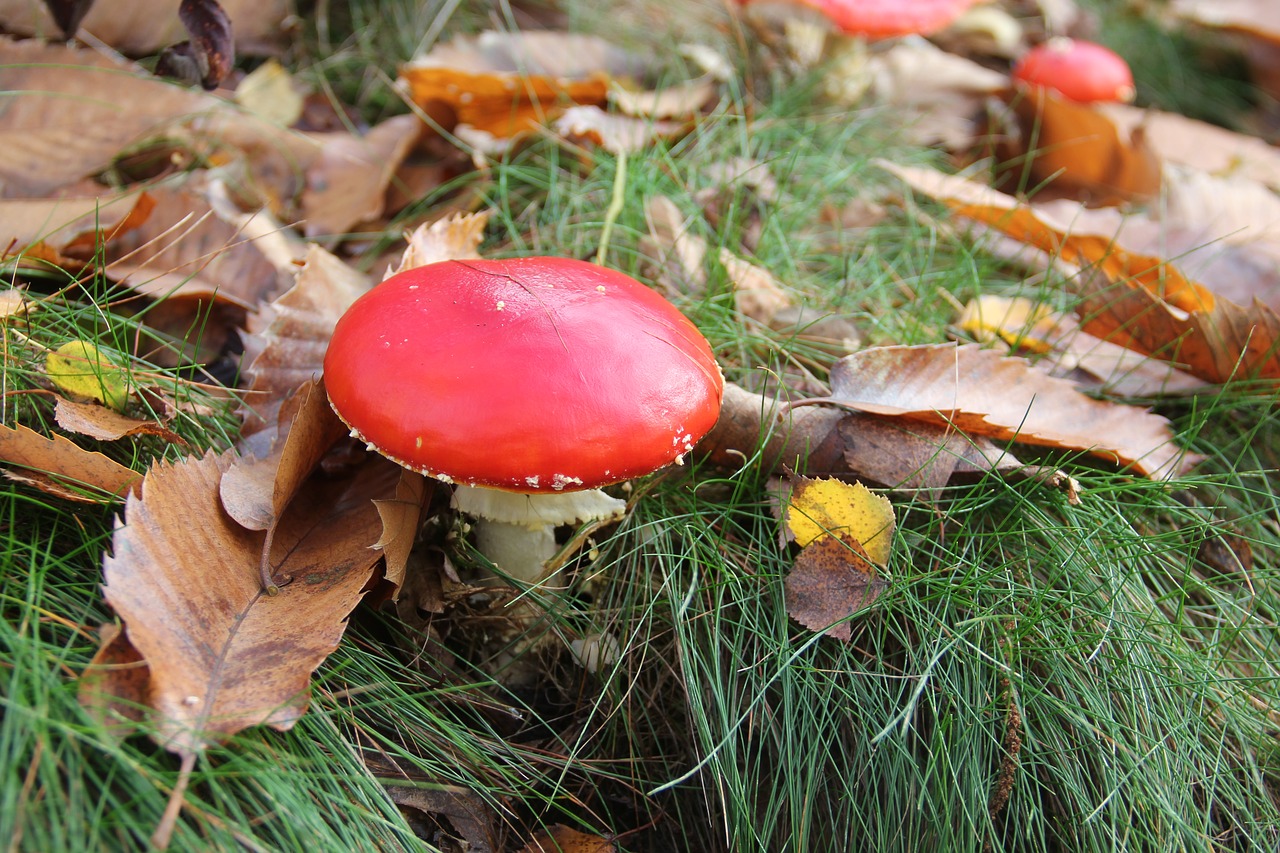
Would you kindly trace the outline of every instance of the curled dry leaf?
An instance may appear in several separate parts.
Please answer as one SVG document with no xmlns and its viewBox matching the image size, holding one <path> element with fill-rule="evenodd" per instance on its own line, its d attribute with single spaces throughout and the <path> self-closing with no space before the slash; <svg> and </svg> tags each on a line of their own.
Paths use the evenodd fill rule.
<svg viewBox="0 0 1280 853">
<path fill-rule="evenodd" d="M 595 105 L 569 107 L 554 122 L 553 129 L 563 137 L 573 140 L 584 140 L 614 154 L 634 153 L 649 147 L 655 140 L 673 138 L 684 132 L 686 125 L 680 122 L 666 121 L 609 113 Z"/>
<path fill-rule="evenodd" d="M 1167 420 L 1144 409 L 1096 400 L 1081 393 L 1072 383 L 1043 374 L 1024 359 L 1008 357 L 973 344 L 961 346 L 945 345 L 874 347 L 838 360 L 830 371 L 831 397 L 804 402 L 825 402 L 876 414 L 899 416 L 955 427 L 967 434 L 1088 452 L 1158 480 L 1186 472 L 1199 458 L 1178 448 Z"/>
<path fill-rule="evenodd" d="M 132 497 L 126 506 L 125 523 L 115 533 L 112 554 L 104 560 L 105 598 L 124 622 L 128 640 L 149 668 L 146 702 L 155 715 L 156 737 L 167 749 L 187 755 L 252 725 L 265 724 L 288 730 L 306 709 L 310 674 L 336 646 L 380 555 L 370 548 L 382 529 L 372 499 L 392 496 L 399 470 L 391 464 L 364 465 L 350 480 L 317 479 L 300 492 L 277 528 L 274 554 L 283 555 L 276 570 L 295 579 L 273 597 L 262 591 L 257 568 L 265 537 L 238 524 L 222 510 L 218 485 L 234 458 L 225 454 L 153 466 L 145 478 L 141 498 Z M 101 687 L 108 696 L 117 695 L 116 684 L 108 675 Z M 136 686 L 121 686 L 121 692 L 136 693 Z"/>
<path fill-rule="evenodd" d="M 489 217 L 487 210 L 468 214 L 452 214 L 427 225 L 420 226 L 406 236 L 407 244 L 398 267 L 388 270 L 384 278 L 406 270 L 442 261 L 480 258 L 479 248 Z"/>
<path fill-rule="evenodd" d="M 87 451 L 61 435 L 44 436 L 24 426 L 9 427 L 0 425 L 0 462 L 23 469 L 20 473 L 6 468 L 6 474 L 57 496 L 85 502 L 98 503 L 121 499 L 140 484 L 142 475 L 100 453 Z"/>
<path fill-rule="evenodd" d="M 422 522 L 423 513 L 431 498 L 435 480 L 407 469 L 402 469 L 394 498 L 374 501 L 383 526 L 382 534 L 372 547 L 382 550 L 386 559 L 384 579 L 393 587 L 392 600 L 398 600 L 401 589 L 405 581 L 406 570 L 412 549 Z"/>
<path fill-rule="evenodd" d="M 126 416 L 101 405 L 74 402 L 59 396 L 55 402 L 54 417 L 59 426 L 66 430 L 104 441 L 114 441 L 128 436 L 151 435 L 159 437 L 166 442 L 180 446 L 186 446 L 187 442 L 180 436 L 157 421 L 138 419 Z"/>
<path fill-rule="evenodd" d="M 230 19 L 217 0 L 179 0 L 178 15 L 190 39 L 169 46 L 160 52 L 156 66 L 156 74 L 173 77 L 187 84 L 198 84 L 207 90 L 213 90 L 227 77 L 234 62 L 235 50 Z"/>
</svg>

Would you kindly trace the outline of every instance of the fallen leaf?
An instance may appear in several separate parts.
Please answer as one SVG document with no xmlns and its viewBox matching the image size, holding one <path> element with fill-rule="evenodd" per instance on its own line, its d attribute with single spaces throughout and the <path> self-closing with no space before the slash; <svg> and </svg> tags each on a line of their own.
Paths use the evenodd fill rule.
<svg viewBox="0 0 1280 853">
<path fill-rule="evenodd" d="M 186 34 L 177 14 L 174 0 L 132 0 L 125 4 L 101 1 L 92 5 L 80 0 L 81 12 L 86 12 L 80 26 L 98 40 L 127 55 L 144 57 L 185 38 Z M 274 50 L 283 39 L 285 21 L 291 10 L 289 0 L 220 0 L 223 9 L 234 24 L 237 47 L 242 53 L 259 55 Z M 52 37 L 58 31 L 64 34 L 63 42 L 72 35 L 53 19 L 43 3 L 26 0 L 0 0 L 0 18 L 4 31 L 23 36 Z"/>
<path fill-rule="evenodd" d="M 736 308 L 741 314 L 769 326 L 779 313 L 794 306 L 794 302 L 791 296 L 774 276 L 765 269 L 740 258 L 727 249 L 721 247 L 718 257 L 724 267 L 733 290 Z"/>
<path fill-rule="evenodd" d="M 715 79 L 708 74 L 695 79 L 676 84 L 665 85 L 653 90 L 639 91 L 630 89 L 615 80 L 610 87 L 609 100 L 623 113 L 631 116 L 658 119 L 692 118 L 715 97 Z"/>
<path fill-rule="evenodd" d="M 0 462 L 29 470 L 40 476 L 23 479 L 58 496 L 94 503 L 123 499 L 125 493 L 137 488 L 143 476 L 100 453 L 85 450 L 62 435 L 44 436 L 22 425 L 11 427 L 0 425 Z M 16 473 L 6 470 L 7 476 Z"/>
<path fill-rule="evenodd" d="M 462 36 L 403 66 L 399 74 L 414 103 L 448 131 L 462 125 L 498 140 L 506 140 L 549 122 L 566 107 L 575 104 L 604 106 L 612 77 L 636 75 L 644 70 L 641 60 L 593 36 L 547 31 L 510 33 L 488 31 L 474 37 Z"/>
<path fill-rule="evenodd" d="M 1015 348 L 1045 354 L 1045 358 L 1036 362 L 1037 366 L 1051 365 L 1053 374 L 1116 396 L 1129 397 L 1150 397 L 1186 394 L 1206 386 L 1206 381 L 1177 369 L 1173 364 L 1118 345 L 1085 332 L 1074 318 L 1051 311 L 1047 307 L 1024 297 L 1008 298 L 985 294 L 966 305 L 956 325 L 982 342 L 997 336 Z"/>
<path fill-rule="evenodd" d="M 487 210 L 475 213 L 449 215 L 432 223 L 421 225 L 405 237 L 407 243 L 397 267 L 387 270 L 385 278 L 397 273 L 440 261 L 479 258 L 479 248 L 489 217 Z"/>
<path fill-rule="evenodd" d="M 804 402 L 823 402 L 870 413 L 906 417 L 956 428 L 970 435 L 1088 452 L 1158 480 L 1185 473 L 1199 458 L 1176 447 L 1168 420 L 1145 409 L 1096 400 L 1081 393 L 1072 383 L 1046 375 L 1021 358 L 1006 357 L 977 345 L 941 345 L 873 347 L 836 361 L 830 373 L 831 396 Z"/>
<path fill-rule="evenodd" d="M 137 190 L 119 193 L 102 188 L 101 195 L 47 199 L 0 199 L 0 253 L 4 257 L 15 257 L 24 262 L 38 260 L 66 269 L 77 269 L 103 243 L 144 224 L 156 204 L 149 194 Z"/>
<path fill-rule="evenodd" d="M 595 105 L 581 105 L 568 108 L 551 125 L 557 134 L 571 140 L 584 140 L 614 154 L 634 153 L 650 147 L 656 140 L 673 138 L 683 133 L 687 126 L 680 122 L 666 121 L 609 113 Z"/>
<path fill-rule="evenodd" d="M 327 135 L 318 157 L 307 170 L 307 188 L 301 198 L 307 238 L 325 235 L 344 235 L 359 225 L 383 215 L 386 192 L 397 168 L 402 163 L 422 131 L 422 122 L 414 115 L 404 115 L 391 118 L 375 126 L 363 138 L 341 133 Z"/>
<path fill-rule="evenodd" d="M 291 126 L 301 118 L 304 110 L 304 97 L 293 77 L 275 58 L 266 61 L 244 76 L 236 86 L 234 96 L 237 103 L 256 116 L 283 127 Z"/>
<path fill-rule="evenodd" d="M 126 737 L 135 731 L 135 725 L 145 719 L 150 672 L 145 661 L 129 642 L 120 625 L 108 622 L 99 629 L 99 648 L 79 678 L 77 694 L 80 703 L 98 723 L 118 737 Z"/>
<path fill-rule="evenodd" d="M 194 173 L 153 188 L 150 193 L 156 204 L 147 222 L 107 244 L 105 272 L 115 280 L 149 296 L 215 299 L 249 309 L 280 289 L 281 279 L 276 267 L 249 236 L 242 221 L 227 222 L 220 214 L 209 195 L 218 191 L 217 182 L 205 173 Z"/>
<path fill-rule="evenodd" d="M 1081 275 L 1077 289 L 1081 299 L 1077 309 L 1083 328 L 1092 334 L 1144 354 L 1166 360 L 1207 381 L 1217 383 L 1246 379 L 1280 379 L 1280 315 L 1258 301 L 1246 308 L 1221 298 L 1204 310 L 1186 312 L 1170 304 L 1143 287 L 1124 280 L 1114 281 L 1100 271 L 1090 270 Z"/>
<path fill-rule="evenodd" d="M 282 556 L 275 570 L 294 579 L 273 597 L 263 592 L 257 570 L 264 534 L 244 529 L 222 510 L 218 483 L 234 459 L 227 454 L 154 465 L 145 477 L 141 497 L 131 497 L 104 564 L 106 600 L 123 620 L 129 641 L 149 666 L 147 704 L 155 711 L 156 739 L 171 751 L 188 755 L 252 725 L 266 724 L 283 731 L 291 727 L 306 709 L 310 674 L 336 646 L 380 555 L 370 548 L 381 527 L 372 499 L 389 496 L 398 476 L 396 465 L 363 465 L 353 481 L 316 480 L 295 499 L 277 531 L 274 553 Z"/>
<path fill-rule="evenodd" d="M 784 596 L 788 615 L 812 631 L 820 631 L 845 642 L 851 641 L 852 633 L 848 617 L 873 605 L 887 587 L 886 581 L 876 576 L 876 570 L 857 541 L 850 536 L 836 535 L 821 538 L 806 546 L 796 558 L 793 568 L 784 581 Z"/>
<path fill-rule="evenodd" d="M 331 410 L 321 380 L 313 379 L 303 384 L 279 409 L 277 430 L 270 452 L 261 457 L 244 457 L 232 463 L 221 478 L 219 489 L 223 508 L 228 515 L 248 530 L 268 531 L 265 548 L 269 553 L 275 529 L 304 481 L 308 479 L 320 459 L 348 430 Z"/>
<path fill-rule="evenodd" d="M 888 499 L 873 493 L 860 483 L 851 484 L 835 479 L 812 479 L 800 477 L 794 482 L 787 513 L 787 524 L 797 543 L 803 547 L 823 537 L 840 537 L 857 542 L 864 555 L 873 562 L 883 565 L 888 562 L 895 523 L 894 511 Z"/>
<path fill-rule="evenodd" d="M 1146 141 L 1146 132 L 1140 125 L 1123 134 L 1105 113 L 1088 104 L 1073 101 L 1047 88 L 1019 85 L 1012 98 L 1012 109 L 1017 118 L 1020 132 L 1015 145 L 1002 152 L 1003 159 L 1023 164 L 1009 176 L 1032 187 L 1047 184 L 1053 190 L 1089 194 L 1091 205 L 1117 204 L 1122 201 L 1149 199 L 1159 192 L 1161 185 L 1161 169 L 1158 157 Z"/>
<path fill-rule="evenodd" d="M 554 824 L 540 830 L 518 853 L 614 853 L 617 849 L 613 842 L 599 836 L 581 832 L 560 824 Z"/>
<path fill-rule="evenodd" d="M 423 513 L 431 498 L 434 482 L 419 473 L 403 468 L 394 499 L 374 501 L 383 526 L 381 535 L 372 547 L 382 551 L 386 559 L 385 580 L 393 587 L 392 600 L 397 600 L 405 580 L 406 568 L 422 522 Z"/>
<path fill-rule="evenodd" d="M 98 401 L 116 412 L 122 412 L 130 400 L 130 382 L 128 373 L 119 363 L 119 357 L 105 352 L 94 342 L 76 339 L 63 344 L 46 355 L 45 370 L 52 384 L 68 395 L 81 399 Z"/>
<path fill-rule="evenodd" d="M 323 359 L 334 325 L 350 304 L 370 287 L 368 278 L 319 246 L 311 243 L 305 262 L 299 270 L 293 287 L 249 317 L 248 331 L 244 336 L 247 388 L 244 433 L 251 434 L 276 421 L 276 411 L 287 395 L 322 373 Z"/>
<path fill-rule="evenodd" d="M 185 447 L 187 443 L 181 436 L 154 420 L 143 420 L 126 416 L 101 405 L 74 402 L 58 396 L 55 402 L 54 417 L 59 426 L 68 431 L 105 441 L 114 441 L 128 436 L 147 435 L 157 436 L 165 442 Z"/>
</svg>

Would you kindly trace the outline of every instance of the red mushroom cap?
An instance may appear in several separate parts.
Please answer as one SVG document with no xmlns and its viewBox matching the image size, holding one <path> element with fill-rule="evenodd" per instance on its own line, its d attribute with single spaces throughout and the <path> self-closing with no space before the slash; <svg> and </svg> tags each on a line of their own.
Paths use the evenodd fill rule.
<svg viewBox="0 0 1280 853">
<path fill-rule="evenodd" d="M 1131 70 L 1123 58 L 1109 49 L 1095 43 L 1063 37 L 1051 39 L 1027 52 L 1012 70 L 1012 78 L 1028 85 L 1053 89 L 1068 99 L 1082 103 L 1132 100 L 1135 93 L 1134 81 Z"/>
<path fill-rule="evenodd" d="M 844 33 L 872 38 L 884 38 L 916 34 L 929 35 L 946 27 L 978 0 L 794 0 L 820 12 Z"/>
<path fill-rule="evenodd" d="M 585 490 L 649 473 L 685 455 L 718 420 L 724 381 L 709 345 L 693 324 L 659 294 L 621 273 L 578 260 L 534 256 L 520 259 L 445 261 L 395 274 L 357 300 L 338 322 L 324 360 L 325 383 L 332 406 L 354 434 L 403 466 L 456 482 L 520 492 Z"/>
</svg>

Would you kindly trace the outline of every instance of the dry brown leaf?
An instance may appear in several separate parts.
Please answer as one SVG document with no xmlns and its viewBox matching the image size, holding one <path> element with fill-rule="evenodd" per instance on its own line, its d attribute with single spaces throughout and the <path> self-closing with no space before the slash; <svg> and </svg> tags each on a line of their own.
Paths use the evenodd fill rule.
<svg viewBox="0 0 1280 853">
<path fill-rule="evenodd" d="M 1188 312 L 1178 310 L 1146 289 L 1126 281 L 1115 281 L 1092 269 L 1082 275 L 1077 289 L 1082 299 L 1077 308 L 1084 329 L 1098 337 L 1151 356 L 1170 361 L 1209 382 L 1220 383 L 1235 379 L 1280 379 L 1280 315 L 1258 301 L 1246 308 L 1221 298 L 1207 310 Z"/>
<path fill-rule="evenodd" d="M 416 472 L 405 469 L 401 472 L 394 499 L 374 501 L 383 525 L 382 534 L 373 547 L 382 550 L 386 559 L 385 580 L 393 586 L 392 600 L 398 600 L 400 591 L 405 581 L 406 567 L 422 521 L 422 515 L 430 500 L 435 482 Z"/>
<path fill-rule="evenodd" d="M 1215 298 L 1209 289 L 1186 278 L 1176 266 L 1158 257 L 1138 251 L 1128 251 L 1116 238 L 1125 217 L 1112 210 L 1087 211 L 1076 203 L 1029 204 L 965 178 L 925 168 L 905 167 L 883 160 L 876 160 L 881 167 L 894 174 L 916 190 L 944 203 L 956 213 L 994 227 L 1015 239 L 1078 267 L 1097 266 L 1113 279 L 1131 279 L 1139 282 L 1182 311 L 1211 309 Z"/>
<path fill-rule="evenodd" d="M 132 0 L 125 4 L 98 2 L 90 7 L 80 26 L 100 41 L 127 55 L 140 56 L 155 53 L 161 48 L 185 40 L 189 36 L 178 17 L 179 0 Z M 291 10 L 287 0 L 218 0 L 233 22 L 238 51 L 248 54 L 260 54 L 274 49 L 283 40 L 285 20 Z M 6 32 L 24 36 L 38 36 L 56 41 L 65 39 L 43 3 L 29 0 L 0 0 L 0 24 Z"/>
<path fill-rule="evenodd" d="M 146 224 L 109 243 L 106 250 L 106 274 L 139 292 L 156 297 L 184 297 L 221 300 L 248 309 L 280 289 L 280 277 L 276 267 L 238 223 L 225 222 L 208 198 L 215 185 L 202 173 L 193 173 L 179 182 L 155 187 L 150 193 L 156 205 Z"/>
<path fill-rule="evenodd" d="M 628 115 L 656 119 L 689 118 L 697 114 L 715 96 L 716 82 L 709 74 L 695 79 L 646 91 L 637 91 L 629 89 L 615 81 L 610 88 L 609 99 L 620 111 Z"/>
<path fill-rule="evenodd" d="M 1092 399 L 1078 391 L 1072 383 L 1043 374 L 1024 359 L 1007 357 L 973 344 L 961 346 L 945 345 L 874 347 L 836 361 L 830 375 L 831 397 L 816 400 L 871 413 L 906 417 L 955 428 L 971 435 L 1067 449 L 1083 450 L 1158 480 L 1187 471 L 1199 459 L 1177 447 L 1167 420 L 1146 410 Z"/>
<path fill-rule="evenodd" d="M 818 539 L 802 549 L 784 583 L 784 591 L 787 614 L 812 631 L 821 631 L 846 643 L 852 640 L 852 632 L 848 617 L 873 605 L 887 587 L 883 579 L 877 577 L 875 567 L 867 558 L 865 550 L 854 538 L 843 535 L 833 535 Z"/>
<path fill-rule="evenodd" d="M 168 125 L 219 107 L 218 99 L 156 80 L 131 64 L 115 62 L 100 53 L 37 42 L 0 39 L 0 88 L 9 93 L 0 120 L 0 146 L 6 153 L 0 164 L 0 195 L 35 199 L 106 168 L 125 147 L 164 133 Z"/>
<path fill-rule="evenodd" d="M 1239 177 L 1260 182 L 1280 191 L 1280 150 L 1257 137 L 1238 133 L 1178 114 L 1140 108 L 1127 104 L 1109 103 L 1096 105 L 1097 110 L 1108 117 L 1122 135 L 1129 135 L 1139 127 L 1143 128 L 1145 141 L 1161 161 L 1187 166 L 1221 177 Z"/>
<path fill-rule="evenodd" d="M 568 105 L 577 104 L 605 105 L 612 76 L 637 74 L 643 71 L 641 60 L 593 36 L 543 31 L 520 33 L 485 32 L 475 37 L 460 37 L 403 66 L 400 75 L 414 103 L 448 131 L 462 125 L 503 141 L 547 123 Z"/>
<path fill-rule="evenodd" d="M 145 222 L 156 204 L 148 193 L 136 190 L 119 194 L 101 187 L 101 194 L 87 197 L 66 197 L 55 199 L 0 199 L 0 257 L 16 257 L 23 261 L 40 260 L 66 268 L 78 268 L 86 257 L 91 256 L 98 244 L 123 234 Z"/>
<path fill-rule="evenodd" d="M 169 443 L 184 447 L 188 444 L 183 438 L 157 421 L 136 419 L 119 413 L 105 406 L 93 403 L 77 403 L 60 396 L 56 398 L 54 414 L 56 422 L 65 430 L 105 441 L 114 441 L 128 436 L 143 435 L 155 435 Z"/>
<path fill-rule="evenodd" d="M 244 336 L 249 395 L 244 433 L 252 433 L 275 421 L 275 411 L 287 395 L 322 372 L 323 359 L 334 325 L 350 304 L 370 287 L 368 278 L 319 246 L 312 244 L 292 288 L 250 317 L 248 332 Z"/>
<path fill-rule="evenodd" d="M 479 248 L 489 217 L 488 211 L 466 214 L 451 214 L 435 222 L 420 226 L 406 236 L 407 245 L 396 268 L 388 270 L 384 278 L 400 272 L 440 261 L 479 258 Z"/>
<path fill-rule="evenodd" d="M 391 463 L 363 466 L 354 480 L 314 480 L 294 501 L 277 531 L 274 553 L 283 556 L 276 570 L 294 579 L 274 597 L 263 592 L 257 570 L 264 534 L 244 529 L 222 511 L 218 482 L 234 460 L 226 454 L 154 466 L 147 474 L 140 497 L 129 498 L 124 525 L 116 530 L 111 555 L 104 560 L 105 598 L 125 623 L 128 639 L 150 668 L 146 702 L 156 713 L 157 739 L 169 750 L 188 755 L 252 725 L 265 724 L 288 730 L 306 709 L 310 675 L 337 644 L 380 555 L 370 548 L 382 528 L 372 500 L 392 495 L 399 470 Z"/>
<path fill-rule="evenodd" d="M 1171 364 L 1101 339 L 1084 331 L 1074 318 L 1053 312 L 1024 298 L 1011 299 L 985 294 L 967 305 L 956 325 L 981 341 L 989 341 L 997 336 L 1015 348 L 1045 354 L 1037 363 L 1038 367 L 1052 366 L 1052 374 L 1068 378 L 1083 386 L 1094 386 L 1108 394 L 1124 397 L 1150 397 L 1186 394 L 1206 386 L 1206 381 L 1179 370 Z"/>
<path fill-rule="evenodd" d="M 1026 158 L 1027 168 L 1017 172 L 1018 179 L 1028 179 L 1031 185 L 1049 184 L 1052 190 L 1090 194 L 1092 204 L 1112 204 L 1131 199 L 1147 199 L 1159 192 L 1161 185 L 1160 161 L 1147 141 L 1144 129 L 1138 126 L 1122 134 L 1108 116 L 1091 105 L 1071 101 L 1046 88 L 1019 86 L 1013 96 L 1012 107 L 1018 121 L 1020 133 L 1017 147 L 1002 153 L 1007 160 Z"/>
<path fill-rule="evenodd" d="M 47 437 L 21 425 L 14 427 L 0 425 L 0 462 L 28 470 L 21 472 L 6 470 L 6 475 L 13 476 L 59 496 L 87 502 L 99 503 L 122 499 L 126 493 L 136 490 L 143 476 L 100 453 L 87 451 L 60 435 Z"/>
<path fill-rule="evenodd" d="M 81 674 L 78 685 L 78 700 L 91 716 L 109 731 L 120 737 L 128 736 L 145 717 L 150 672 L 145 661 L 129 642 L 120 625 L 108 622 L 99 629 L 99 648 L 86 668 Z"/>
<path fill-rule="evenodd" d="M 708 248 L 706 241 L 688 233 L 688 221 L 673 200 L 664 196 L 653 196 L 646 201 L 645 213 L 650 235 L 645 242 L 646 253 L 652 255 L 665 274 L 664 278 L 675 277 L 678 283 L 666 283 L 669 290 L 683 293 L 698 292 L 705 286 L 706 278 L 704 263 Z"/>
<path fill-rule="evenodd" d="M 617 849 L 616 845 L 611 841 L 596 835 L 581 832 L 560 824 L 554 824 L 539 831 L 518 853 L 614 853 Z"/>
<path fill-rule="evenodd" d="M 609 113 L 595 105 L 580 105 L 568 108 L 555 120 L 552 126 L 555 132 L 568 139 L 586 141 L 614 154 L 634 153 L 646 149 L 659 139 L 670 139 L 679 136 L 687 128 L 683 122 L 666 121 Z"/>
<path fill-rule="evenodd" d="M 372 128 L 363 138 L 342 133 L 326 134 L 318 157 L 307 172 L 307 188 L 301 197 L 306 237 L 311 238 L 321 235 L 341 235 L 382 215 L 387 188 L 395 172 L 419 137 L 423 126 L 415 115 L 402 115 L 387 120 Z"/>
<path fill-rule="evenodd" d="M 736 307 L 741 314 L 768 325 L 782 311 L 794 306 L 793 299 L 773 275 L 766 270 L 735 255 L 727 249 L 720 248 L 719 259 L 725 269 L 733 289 Z"/>
<path fill-rule="evenodd" d="M 245 457 L 235 461 L 221 478 L 219 489 L 223 508 L 228 515 L 248 530 L 268 531 L 268 550 L 272 533 L 303 482 L 307 480 L 320 459 L 347 430 L 330 408 L 321 379 L 314 379 L 304 383 L 280 408 L 276 433 L 270 452 L 262 457 Z"/>
</svg>

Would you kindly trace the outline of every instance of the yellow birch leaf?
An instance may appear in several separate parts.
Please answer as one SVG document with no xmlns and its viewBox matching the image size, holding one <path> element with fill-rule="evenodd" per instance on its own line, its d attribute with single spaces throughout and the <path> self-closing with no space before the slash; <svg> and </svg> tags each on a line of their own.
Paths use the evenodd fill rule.
<svg viewBox="0 0 1280 853">
<path fill-rule="evenodd" d="M 873 493 L 860 483 L 849 484 L 833 478 L 821 479 L 799 478 L 792 494 L 786 520 L 799 545 L 806 546 L 820 538 L 837 534 L 860 543 L 873 563 L 884 565 L 889 557 L 896 519 L 890 500 Z"/>
<path fill-rule="evenodd" d="M 123 411 L 129 399 L 129 387 L 126 373 L 120 366 L 114 363 L 92 342 L 76 339 L 65 344 L 46 356 L 46 371 L 52 382 L 57 388 L 73 398 L 95 400 L 118 412 Z"/>
</svg>

